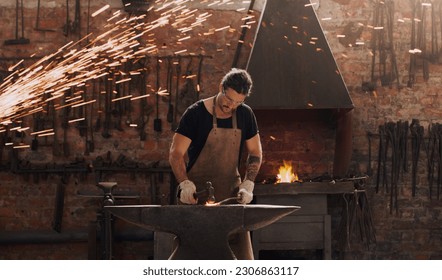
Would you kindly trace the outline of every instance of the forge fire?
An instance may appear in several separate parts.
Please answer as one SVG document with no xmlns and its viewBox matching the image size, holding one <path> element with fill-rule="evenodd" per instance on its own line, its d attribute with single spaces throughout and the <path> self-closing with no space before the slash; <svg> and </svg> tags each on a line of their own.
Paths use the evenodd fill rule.
<svg viewBox="0 0 442 280">
<path fill-rule="evenodd" d="M 279 167 L 279 172 L 276 176 L 276 183 L 290 183 L 294 182 L 299 181 L 298 175 L 293 172 L 293 167 L 291 163 L 287 161 L 283 160 L 283 165 Z"/>
</svg>

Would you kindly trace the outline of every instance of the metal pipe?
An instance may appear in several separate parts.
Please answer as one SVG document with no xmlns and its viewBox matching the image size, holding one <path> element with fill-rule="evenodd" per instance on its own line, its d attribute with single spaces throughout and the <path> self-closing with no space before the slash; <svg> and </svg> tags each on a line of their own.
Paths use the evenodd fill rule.
<svg viewBox="0 0 442 280">
<path fill-rule="evenodd" d="M 333 168 L 333 177 L 345 177 L 347 174 L 351 159 L 352 153 L 352 114 L 352 110 L 348 111 L 340 112 L 337 118 L 337 126 L 336 133 L 334 161 Z"/>
</svg>

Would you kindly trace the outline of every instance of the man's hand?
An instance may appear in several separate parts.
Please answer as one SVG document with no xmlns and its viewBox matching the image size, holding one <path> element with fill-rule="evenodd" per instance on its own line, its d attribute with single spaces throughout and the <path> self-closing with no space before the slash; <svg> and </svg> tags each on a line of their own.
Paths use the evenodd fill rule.
<svg viewBox="0 0 442 280">
<path fill-rule="evenodd" d="M 245 180 L 239 185 L 238 198 L 238 202 L 242 204 L 247 204 L 251 202 L 253 198 L 254 182 L 250 180 Z"/>
<path fill-rule="evenodd" d="M 196 187 L 194 183 L 192 181 L 188 180 L 184 180 L 179 184 L 178 189 L 179 187 L 178 193 L 178 197 L 182 203 L 187 204 L 196 204 L 197 202 L 196 197 L 195 199 L 194 195 L 196 192 Z"/>
</svg>

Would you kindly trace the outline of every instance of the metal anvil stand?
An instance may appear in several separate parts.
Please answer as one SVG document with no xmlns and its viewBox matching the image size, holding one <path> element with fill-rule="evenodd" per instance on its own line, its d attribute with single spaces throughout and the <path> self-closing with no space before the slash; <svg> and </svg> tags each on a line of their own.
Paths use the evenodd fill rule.
<svg viewBox="0 0 442 280">
<path fill-rule="evenodd" d="M 126 221 L 152 231 L 157 231 L 170 233 L 176 235 L 178 239 L 178 243 L 176 248 L 168 259 L 194 260 L 206 260 L 236 259 L 228 243 L 228 238 L 230 234 L 240 231 L 252 231 L 266 226 L 299 209 L 299 206 L 262 205 L 258 204 L 250 205 L 231 204 L 227 205 L 206 206 L 202 205 L 139 205 L 107 206 L 103 207 L 113 215 Z"/>
</svg>

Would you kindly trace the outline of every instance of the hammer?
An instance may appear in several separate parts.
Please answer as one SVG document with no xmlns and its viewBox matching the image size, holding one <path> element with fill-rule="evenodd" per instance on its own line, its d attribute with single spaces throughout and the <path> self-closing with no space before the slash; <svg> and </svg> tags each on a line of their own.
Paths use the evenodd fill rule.
<svg viewBox="0 0 442 280">
<path fill-rule="evenodd" d="M 194 193 L 194 198 L 198 200 L 203 199 L 203 200 L 207 198 L 207 203 L 211 203 L 209 204 L 215 203 L 214 189 L 211 182 L 207 180 L 206 185 L 206 189 L 203 190 L 198 192 Z"/>
</svg>

